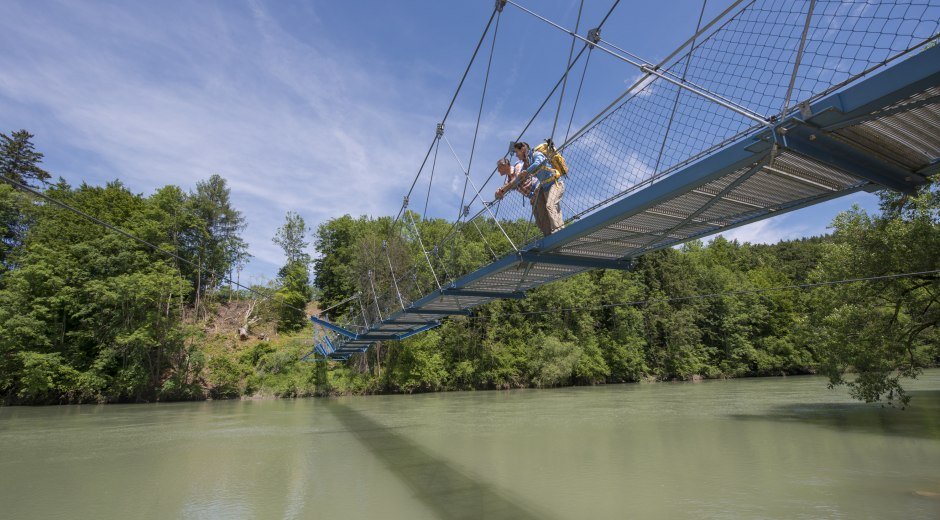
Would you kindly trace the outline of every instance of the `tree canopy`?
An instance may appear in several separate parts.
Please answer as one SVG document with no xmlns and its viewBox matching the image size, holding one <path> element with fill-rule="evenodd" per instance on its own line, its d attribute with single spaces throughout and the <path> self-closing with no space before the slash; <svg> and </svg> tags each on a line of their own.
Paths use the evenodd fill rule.
<svg viewBox="0 0 940 520">
<path fill-rule="evenodd" d="M 272 240 L 284 250 L 285 262 L 270 285 L 251 294 L 229 290 L 224 280 L 247 259 L 243 216 L 232 204 L 226 181 L 217 174 L 197 183 L 194 191 L 164 185 L 148 196 L 134 194 L 118 181 L 101 186 L 49 183 L 27 133 L 20 130 L 0 143 L 0 163 L 5 175 L 142 238 L 178 258 L 164 254 L 5 184 L 0 188 L 0 398 L 6 403 L 113 402 L 231 397 L 268 392 L 282 396 L 530 387 L 792 374 L 824 373 L 832 386 L 845 385 L 858 400 L 907 403 L 903 381 L 940 362 L 940 183 L 924 186 L 916 196 L 882 195 L 881 211 L 873 215 L 854 207 L 835 218 L 832 235 L 765 245 L 742 244 L 719 237 L 641 256 L 631 271 L 592 271 L 530 291 L 526 299 L 494 301 L 467 316 L 448 319 L 437 329 L 405 340 L 380 342 L 347 363 L 307 363 L 314 333 L 304 311 L 316 290 L 320 309 L 349 301 L 329 311 L 333 321 L 375 319 L 369 301 L 390 295 L 365 294 L 351 299 L 362 287 L 388 285 L 393 272 L 407 283 L 400 290 L 417 291 L 489 262 L 505 252 L 492 249 L 503 229 L 521 243 L 534 232 L 528 222 L 480 222 L 474 233 L 460 234 L 427 264 L 417 237 L 436 245 L 452 230 L 452 223 L 406 212 L 407 226 L 388 217 L 341 216 L 320 224 L 312 235 L 301 215 L 290 211 Z M 311 262 L 309 238 L 318 254 Z M 409 265 L 423 266 L 403 277 Z"/>
</svg>

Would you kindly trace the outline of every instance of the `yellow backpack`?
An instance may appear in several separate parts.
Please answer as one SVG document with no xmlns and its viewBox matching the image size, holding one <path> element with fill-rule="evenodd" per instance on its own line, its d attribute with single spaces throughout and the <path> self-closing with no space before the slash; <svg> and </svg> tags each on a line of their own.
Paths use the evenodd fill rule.
<svg viewBox="0 0 940 520">
<path fill-rule="evenodd" d="M 550 162 L 555 173 L 554 177 L 556 178 L 568 174 L 569 170 L 565 160 L 561 153 L 557 151 L 551 139 L 547 139 L 545 142 L 535 147 L 533 151 L 542 153 Z"/>
</svg>

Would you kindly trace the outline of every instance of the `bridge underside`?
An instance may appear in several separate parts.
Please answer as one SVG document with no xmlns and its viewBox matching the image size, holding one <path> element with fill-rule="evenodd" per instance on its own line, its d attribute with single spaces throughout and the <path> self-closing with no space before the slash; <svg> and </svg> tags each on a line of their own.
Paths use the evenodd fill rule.
<svg viewBox="0 0 940 520">
<path fill-rule="evenodd" d="M 940 47 L 934 47 L 805 107 L 775 127 L 741 139 L 704 158 L 569 224 L 566 228 L 453 282 L 450 286 L 429 295 L 357 335 L 340 329 L 317 317 L 312 320 L 327 325 L 345 339 L 334 345 L 318 344 L 320 353 L 343 359 L 381 340 L 398 339 L 435 327 L 444 316 L 464 314 L 495 299 L 523 297 L 527 290 L 589 270 L 601 268 L 630 268 L 633 257 L 863 190 L 890 189 L 910 193 L 940 169 Z"/>
</svg>

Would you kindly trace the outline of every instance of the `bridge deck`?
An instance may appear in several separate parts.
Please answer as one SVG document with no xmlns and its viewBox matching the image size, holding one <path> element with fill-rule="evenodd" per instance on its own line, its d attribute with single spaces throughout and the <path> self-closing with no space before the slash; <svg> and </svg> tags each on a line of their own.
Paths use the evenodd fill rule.
<svg viewBox="0 0 940 520">
<path fill-rule="evenodd" d="M 312 320 L 343 335 L 344 340 L 320 352 L 341 358 L 364 350 L 377 341 L 402 338 L 435 327 L 444 316 L 466 314 L 469 310 L 499 298 L 522 297 L 527 290 L 595 268 L 628 268 L 636 256 L 863 190 L 888 189 L 910 192 L 940 170 L 940 47 L 935 46 L 806 107 L 777 126 L 778 151 L 771 157 L 774 140 L 770 129 L 747 136 L 663 179 L 587 215 L 563 229 L 466 276 L 376 323 L 364 333 L 353 334 L 316 317 Z"/>
</svg>

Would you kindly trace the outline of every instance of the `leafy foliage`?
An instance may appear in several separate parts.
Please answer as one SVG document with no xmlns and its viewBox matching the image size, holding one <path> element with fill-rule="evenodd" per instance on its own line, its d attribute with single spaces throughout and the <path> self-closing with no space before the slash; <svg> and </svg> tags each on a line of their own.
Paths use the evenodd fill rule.
<svg viewBox="0 0 940 520">
<path fill-rule="evenodd" d="M 830 287 L 814 292 L 810 315 L 811 336 L 820 353 L 822 371 L 829 376 L 832 385 L 846 384 L 854 397 L 870 402 L 886 398 L 906 404 L 909 398 L 901 384 L 901 379 L 915 377 L 926 367 L 936 365 L 940 358 L 940 333 L 940 275 L 933 273 L 897 279 Z M 827 244 L 815 274 L 814 279 L 874 277 L 902 271 L 922 272 L 940 269 L 940 182 L 935 182 L 913 198 L 888 194 L 882 195 L 882 215 L 871 215 L 857 208 L 840 214 L 835 221 L 834 243 Z"/>
<path fill-rule="evenodd" d="M 273 300 L 250 300 L 235 313 L 242 328 L 261 319 L 271 328 L 254 336 L 212 332 L 225 277 L 247 259 L 243 216 L 232 206 L 226 180 L 214 175 L 190 193 L 169 185 L 146 197 L 132 193 L 117 181 L 103 186 L 43 184 L 44 192 L 190 261 L 181 262 L 2 184 L 0 193 L 0 400 L 15 403 L 99 402 L 218 398 L 258 395 L 299 396 L 333 394 L 515 388 L 823 372 L 833 385 L 846 385 L 859 400 L 908 402 L 902 382 L 940 361 L 940 277 L 930 271 L 940 269 L 940 189 L 936 183 L 910 198 L 884 194 L 880 215 L 853 209 L 838 216 L 831 236 L 766 245 L 741 244 L 720 238 L 651 253 L 639 258 L 633 271 L 592 271 L 530 291 L 526 299 L 495 301 L 466 317 L 447 318 L 438 329 L 399 342 L 382 342 L 344 364 L 301 361 L 312 348 L 304 309 L 316 289 L 321 309 L 340 303 L 370 284 L 388 288 L 394 275 L 403 298 L 413 300 L 446 279 L 488 263 L 507 251 L 496 249 L 504 230 L 519 244 L 535 234 L 528 222 L 477 222 L 476 235 L 459 233 L 429 261 L 420 246 L 440 243 L 453 230 L 450 222 L 406 213 L 403 219 L 342 216 L 319 225 L 313 238 L 319 256 L 310 262 L 307 225 L 297 213 L 289 213 L 273 241 L 284 249 L 286 261 L 278 273 Z M 37 167 L 43 155 L 33 150 L 28 132 L 17 132 L 0 143 L 0 167 L 20 181 L 45 183 L 49 175 Z M 330 311 L 333 320 L 374 318 L 376 304 L 397 306 L 397 293 L 365 293 Z M 776 288 L 832 280 L 863 278 L 913 271 L 924 272 L 917 276 L 824 286 L 809 290 Z M 312 288 L 309 270 L 311 262 L 316 270 Z"/>
</svg>

